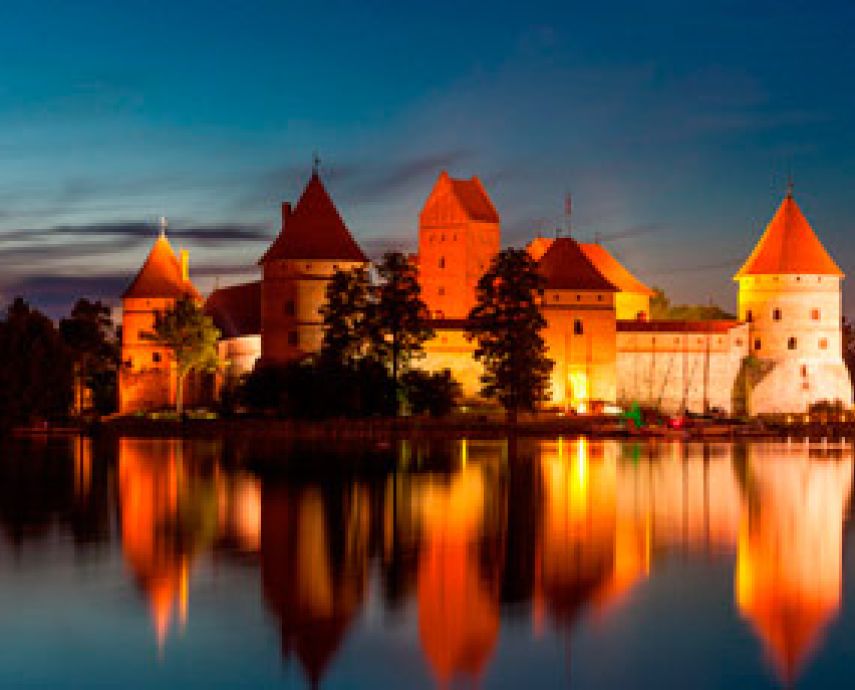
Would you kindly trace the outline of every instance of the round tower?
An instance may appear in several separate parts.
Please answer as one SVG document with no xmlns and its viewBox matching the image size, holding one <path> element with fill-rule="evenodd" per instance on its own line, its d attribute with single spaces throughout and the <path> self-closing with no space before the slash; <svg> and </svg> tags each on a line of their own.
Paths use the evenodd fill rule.
<svg viewBox="0 0 855 690">
<path fill-rule="evenodd" d="M 804 412 L 814 403 L 821 401 L 840 401 L 847 406 L 852 404 L 852 385 L 842 357 L 841 285 L 844 274 L 826 251 L 798 206 L 790 189 L 748 259 L 734 278 L 739 283 L 738 300 L 739 319 L 749 323 L 751 353 L 758 363 L 750 377 L 752 384 L 748 399 L 748 410 L 751 414 Z"/>
</svg>

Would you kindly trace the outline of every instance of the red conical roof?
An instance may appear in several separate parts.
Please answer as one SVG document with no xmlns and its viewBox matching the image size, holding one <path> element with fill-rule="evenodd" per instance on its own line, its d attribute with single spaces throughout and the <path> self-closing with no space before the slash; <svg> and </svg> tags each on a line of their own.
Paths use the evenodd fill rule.
<svg viewBox="0 0 855 690">
<path fill-rule="evenodd" d="M 137 275 L 123 294 L 122 298 L 178 298 L 186 296 L 195 299 L 201 299 L 200 295 L 189 279 L 185 280 L 182 275 L 181 265 L 164 233 L 161 233 L 155 242 L 146 260 Z"/>
<path fill-rule="evenodd" d="M 594 265 L 582 250 L 577 242 L 568 236 L 554 239 L 548 249 L 538 263 L 538 271 L 546 280 L 545 287 L 549 289 L 594 290 L 614 292 L 619 290 Z"/>
<path fill-rule="evenodd" d="M 283 205 L 283 221 L 280 233 L 260 260 L 261 264 L 274 260 L 335 260 L 361 262 L 368 262 L 367 258 L 350 233 L 318 175 L 315 171 L 292 212 L 287 205 Z"/>
<path fill-rule="evenodd" d="M 799 274 L 843 276 L 844 274 L 824 248 L 795 201 L 791 194 L 787 194 L 750 256 L 734 278 L 752 275 Z"/>
</svg>

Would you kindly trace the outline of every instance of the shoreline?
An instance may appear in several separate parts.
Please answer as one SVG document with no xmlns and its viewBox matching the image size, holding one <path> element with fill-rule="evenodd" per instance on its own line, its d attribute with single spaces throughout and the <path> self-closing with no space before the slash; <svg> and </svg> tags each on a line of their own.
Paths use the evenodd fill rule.
<svg viewBox="0 0 855 690">
<path fill-rule="evenodd" d="M 512 424 L 501 419 L 465 417 L 461 416 L 435 419 L 418 417 L 355 419 L 336 419 L 316 421 L 255 417 L 183 420 L 118 417 L 92 423 L 38 428 L 20 428 L 13 430 L 13 436 L 26 437 L 81 435 L 97 437 L 183 438 L 198 439 L 289 439 L 311 441 L 382 441 L 400 438 L 451 439 L 467 438 L 486 439 L 513 437 L 550 438 L 562 436 L 584 436 L 592 438 L 627 440 L 659 440 L 724 441 L 750 439 L 783 440 L 801 438 L 837 440 L 855 437 L 855 422 L 820 419 L 805 421 L 725 422 L 701 425 L 680 430 L 649 426 L 639 430 L 630 429 L 623 420 L 605 416 L 523 418 Z"/>
</svg>

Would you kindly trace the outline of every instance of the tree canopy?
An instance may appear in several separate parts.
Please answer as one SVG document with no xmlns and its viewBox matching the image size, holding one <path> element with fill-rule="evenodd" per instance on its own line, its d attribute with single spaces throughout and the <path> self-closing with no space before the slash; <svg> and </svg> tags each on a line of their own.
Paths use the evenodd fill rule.
<svg viewBox="0 0 855 690">
<path fill-rule="evenodd" d="M 653 286 L 654 293 L 650 301 L 650 312 L 652 320 L 678 320 L 691 321 L 714 320 L 735 320 L 735 315 L 731 314 L 712 302 L 705 304 L 673 304 L 662 288 Z"/>
<path fill-rule="evenodd" d="M 141 334 L 144 339 L 160 343 L 170 350 L 176 366 L 177 379 L 176 394 L 176 410 L 180 415 L 183 410 L 183 396 L 185 379 L 191 371 L 216 371 L 219 364 L 217 345 L 220 333 L 209 316 L 205 315 L 200 306 L 192 298 L 184 297 L 177 300 L 170 309 L 156 313 L 153 331 Z"/>
<path fill-rule="evenodd" d="M 498 399 L 513 420 L 519 410 L 530 410 L 547 397 L 549 376 L 554 363 L 546 357 L 546 346 L 541 333 L 546 323 L 538 307 L 539 298 L 543 288 L 543 280 L 537 271 L 535 262 L 525 250 L 509 248 L 500 252 L 477 284 L 475 305 L 469 315 L 468 338 L 478 340 L 474 357 L 483 363 L 482 393 L 485 397 Z"/>
</svg>

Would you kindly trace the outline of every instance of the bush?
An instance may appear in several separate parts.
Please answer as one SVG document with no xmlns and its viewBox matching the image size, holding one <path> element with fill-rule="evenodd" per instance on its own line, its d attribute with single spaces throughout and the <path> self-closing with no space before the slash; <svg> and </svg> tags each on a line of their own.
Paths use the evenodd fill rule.
<svg viewBox="0 0 855 690">
<path fill-rule="evenodd" d="M 433 417 L 439 417 L 447 415 L 453 408 L 456 400 L 460 394 L 460 384 L 452 378 L 450 370 L 446 369 L 440 372 L 432 373 L 416 370 L 412 370 L 405 373 L 401 380 L 404 395 L 412 413 L 417 414 L 429 414 Z"/>
</svg>

